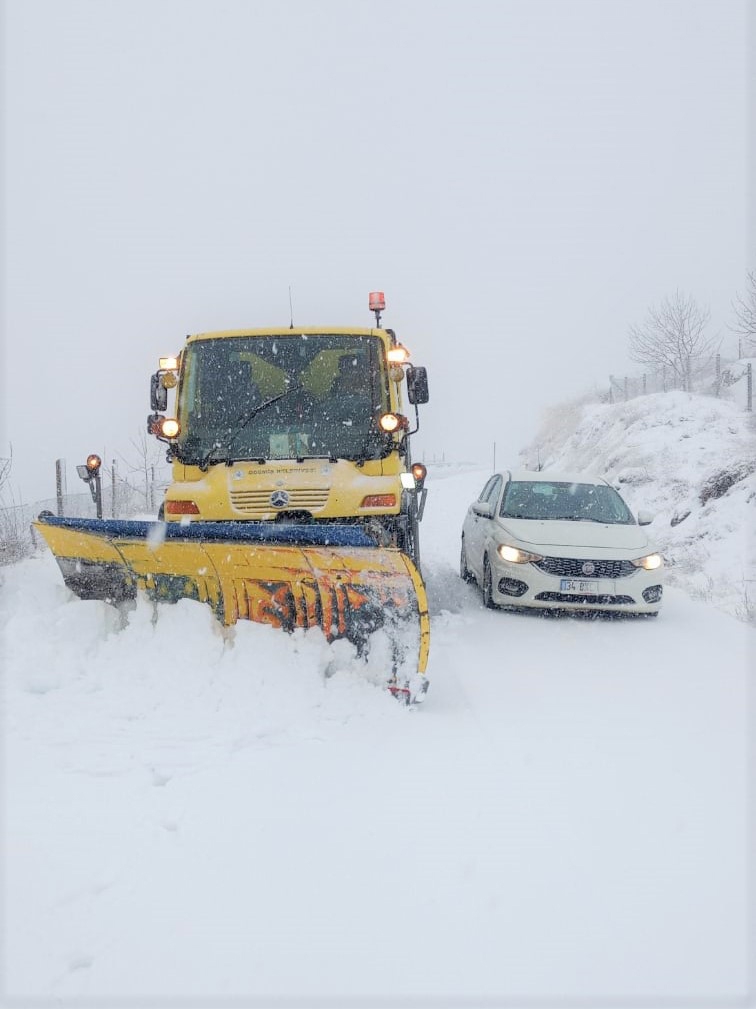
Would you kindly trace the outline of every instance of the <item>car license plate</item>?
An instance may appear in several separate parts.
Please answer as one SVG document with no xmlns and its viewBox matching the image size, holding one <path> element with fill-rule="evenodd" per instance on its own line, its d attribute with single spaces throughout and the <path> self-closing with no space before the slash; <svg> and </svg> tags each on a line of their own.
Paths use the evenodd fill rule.
<svg viewBox="0 0 756 1009">
<path fill-rule="evenodd" d="M 560 587 L 560 591 L 566 593 L 593 594 L 598 594 L 599 584 L 597 580 L 565 579 L 561 579 Z"/>
</svg>

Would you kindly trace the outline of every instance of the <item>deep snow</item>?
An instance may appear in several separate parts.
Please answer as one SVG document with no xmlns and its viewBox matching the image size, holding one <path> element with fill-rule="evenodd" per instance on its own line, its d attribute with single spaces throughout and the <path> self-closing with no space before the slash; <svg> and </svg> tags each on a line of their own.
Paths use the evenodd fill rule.
<svg viewBox="0 0 756 1009">
<path fill-rule="evenodd" d="M 47 553 L 4 570 L 0 612 L 4 659 L 3 973 L 5 1005 L 140 1006 L 562 1004 L 645 1006 L 743 1003 L 753 987 L 752 782 L 754 709 L 751 626 L 673 586 L 657 621 L 550 619 L 483 610 L 477 590 L 457 577 L 458 537 L 464 511 L 488 474 L 449 467 L 433 471 L 424 528 L 424 561 L 433 615 L 429 695 L 422 708 L 409 712 L 364 678 L 346 649 L 330 650 L 317 631 L 292 636 L 246 623 L 223 633 L 200 603 L 153 607 L 143 601 L 124 621 L 106 604 L 72 599 Z M 718 499 L 731 529 L 754 507 L 746 486 Z M 657 485 L 634 482 L 633 507 L 658 506 L 665 496 Z M 679 425 L 655 424 L 650 396 L 644 430 L 653 430 L 657 457 L 665 430 L 681 443 Z M 718 540 L 722 556 L 741 558 L 731 530 Z M 635 433 L 628 427 L 626 471 L 636 466 Z M 600 417 L 605 432 L 621 422 L 614 411 Z M 668 535 L 662 508 L 657 532 Z"/>
</svg>

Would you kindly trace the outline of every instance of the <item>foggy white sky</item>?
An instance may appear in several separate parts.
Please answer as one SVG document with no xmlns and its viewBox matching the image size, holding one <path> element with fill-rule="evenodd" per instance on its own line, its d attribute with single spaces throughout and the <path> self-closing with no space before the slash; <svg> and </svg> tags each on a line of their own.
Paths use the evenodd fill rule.
<svg viewBox="0 0 756 1009">
<path fill-rule="evenodd" d="M 389 304 L 384 317 L 430 373 L 431 402 L 424 410 L 415 453 L 487 462 L 497 441 L 497 462 L 504 466 L 533 434 L 541 408 L 636 368 L 627 361 L 627 330 L 655 302 L 678 287 L 712 308 L 712 326 L 732 349 L 730 302 L 756 264 L 753 227 L 748 225 L 753 26 L 746 0 L 468 0 L 461 2 L 165 0 L 5 0 L 5 207 L 3 424 L 0 457 L 13 445 L 15 486 L 26 501 L 54 494 L 54 459 L 67 459 L 69 490 L 77 490 L 73 466 L 93 450 L 131 455 L 149 409 L 149 377 L 159 354 L 177 351 L 189 331 L 289 323 L 289 285 L 297 324 L 370 325 L 366 295 L 384 289 Z"/>
</svg>

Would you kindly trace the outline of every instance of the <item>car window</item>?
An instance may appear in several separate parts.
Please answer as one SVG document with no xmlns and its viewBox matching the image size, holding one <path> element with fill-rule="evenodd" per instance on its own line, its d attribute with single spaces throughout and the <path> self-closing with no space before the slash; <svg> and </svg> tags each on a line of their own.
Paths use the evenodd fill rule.
<svg viewBox="0 0 756 1009">
<path fill-rule="evenodd" d="M 485 485 L 479 496 L 478 501 L 482 502 L 488 499 L 488 494 L 491 487 L 496 480 L 498 478 L 494 475 L 487 480 Z"/>
<path fill-rule="evenodd" d="M 507 486 L 503 495 L 499 514 L 503 517 L 539 520 L 588 521 L 604 524 L 634 524 L 633 516 L 620 495 L 611 486 L 599 484 L 540 481 L 511 481 Z"/>
<path fill-rule="evenodd" d="M 490 503 L 494 508 L 501 488 L 502 480 L 500 476 L 496 476 L 490 483 L 485 499 L 486 502 Z"/>
</svg>

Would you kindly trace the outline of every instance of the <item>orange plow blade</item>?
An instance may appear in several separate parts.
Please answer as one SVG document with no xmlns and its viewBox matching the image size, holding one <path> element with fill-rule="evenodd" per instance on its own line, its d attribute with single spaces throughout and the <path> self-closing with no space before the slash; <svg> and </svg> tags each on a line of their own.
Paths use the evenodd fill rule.
<svg viewBox="0 0 756 1009">
<path fill-rule="evenodd" d="M 368 654 L 372 634 L 386 631 L 392 644 L 392 670 L 387 671 L 389 689 L 408 700 L 421 700 L 428 686 L 425 676 L 429 646 L 429 621 L 427 599 L 422 578 L 410 558 L 396 549 L 375 546 L 358 527 L 219 522 L 188 525 L 65 518 L 42 515 L 34 525 L 58 560 L 66 585 L 82 598 L 97 598 L 116 603 L 135 598 L 139 590 L 158 602 L 189 598 L 208 603 L 225 626 L 244 619 L 289 630 L 319 627 L 328 641 L 344 638 L 355 644 L 358 654 Z"/>
</svg>

